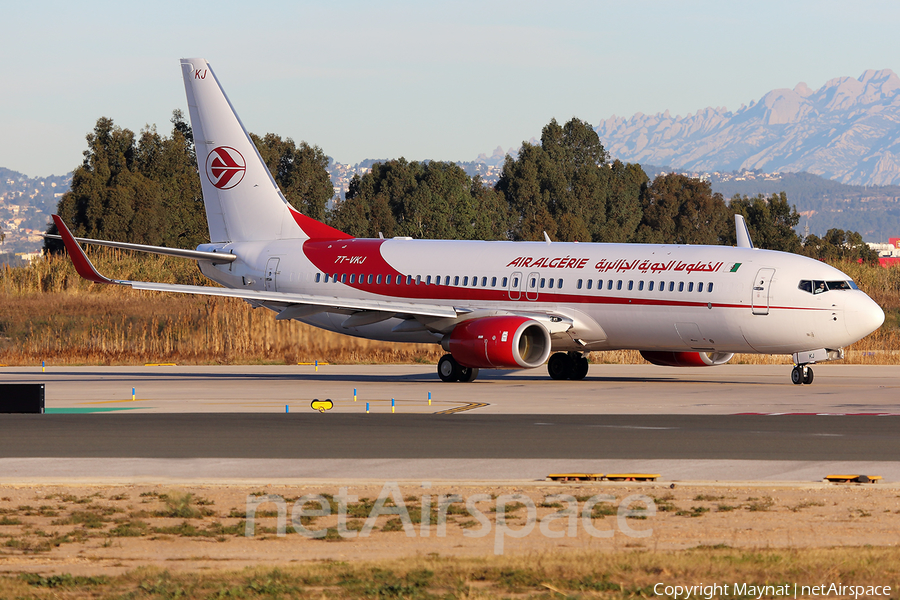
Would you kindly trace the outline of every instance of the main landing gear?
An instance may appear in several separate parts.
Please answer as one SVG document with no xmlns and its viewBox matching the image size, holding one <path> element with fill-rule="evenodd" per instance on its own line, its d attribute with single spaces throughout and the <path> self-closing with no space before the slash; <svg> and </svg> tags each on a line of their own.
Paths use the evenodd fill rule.
<svg viewBox="0 0 900 600">
<path fill-rule="evenodd" d="M 552 355 L 547 364 L 548 372 L 551 378 L 555 380 L 581 380 L 585 378 L 588 372 L 589 366 L 587 358 L 581 352 L 571 352 L 565 353 L 559 352 Z"/>
<path fill-rule="evenodd" d="M 812 383 L 814 378 L 814 374 L 812 368 L 805 364 L 794 366 L 791 372 L 791 380 L 793 384 L 798 385 L 804 384 L 808 385 Z"/>
<path fill-rule="evenodd" d="M 441 380 L 445 382 L 469 382 L 474 381 L 477 377 L 479 372 L 479 368 L 466 367 L 462 366 L 453 358 L 451 354 L 446 354 L 439 359 L 438 368 L 438 373 Z"/>
</svg>

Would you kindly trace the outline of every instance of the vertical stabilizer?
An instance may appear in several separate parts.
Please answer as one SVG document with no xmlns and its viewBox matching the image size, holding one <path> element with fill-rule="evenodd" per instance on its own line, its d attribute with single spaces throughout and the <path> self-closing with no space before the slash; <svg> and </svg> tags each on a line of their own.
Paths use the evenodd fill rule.
<svg viewBox="0 0 900 600">
<path fill-rule="evenodd" d="M 201 58 L 181 59 L 185 88 L 188 102 L 204 202 L 212 242 L 253 241 L 308 237 L 299 226 L 283 196 L 206 60 Z"/>
</svg>

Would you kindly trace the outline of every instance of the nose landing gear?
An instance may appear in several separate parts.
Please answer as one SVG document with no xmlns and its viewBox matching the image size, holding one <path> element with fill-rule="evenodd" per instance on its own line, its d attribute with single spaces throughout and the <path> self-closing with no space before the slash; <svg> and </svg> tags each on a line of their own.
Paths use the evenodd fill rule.
<svg viewBox="0 0 900 600">
<path fill-rule="evenodd" d="M 812 383 L 814 378 L 814 374 L 812 368 L 805 364 L 801 365 L 797 365 L 792 369 L 791 376 L 791 380 L 793 384 L 798 385 L 804 384 L 808 385 Z"/>
</svg>

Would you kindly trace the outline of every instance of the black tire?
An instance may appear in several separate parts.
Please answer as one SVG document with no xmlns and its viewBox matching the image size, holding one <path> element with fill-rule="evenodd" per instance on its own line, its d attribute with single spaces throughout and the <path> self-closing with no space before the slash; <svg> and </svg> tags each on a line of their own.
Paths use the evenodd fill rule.
<svg viewBox="0 0 900 600">
<path fill-rule="evenodd" d="M 803 384 L 803 376 L 801 367 L 795 366 L 791 372 L 791 380 L 793 384 L 798 385 Z"/>
<path fill-rule="evenodd" d="M 803 384 L 808 385 L 812 383 L 814 378 L 814 374 L 812 368 L 806 367 L 806 372 L 803 377 Z"/>
<path fill-rule="evenodd" d="M 463 382 L 470 382 L 474 381 L 477 377 L 479 373 L 479 368 L 466 367 L 460 366 L 460 373 L 458 381 Z"/>
<path fill-rule="evenodd" d="M 448 354 L 441 357 L 438 364 L 438 375 L 443 382 L 454 382 L 459 381 L 461 367 L 450 354 Z"/>
<path fill-rule="evenodd" d="M 574 370 L 573 360 L 567 354 L 559 352 L 552 355 L 547 364 L 548 372 L 551 378 L 555 380 L 562 380 L 569 379 L 571 374 Z"/>
<path fill-rule="evenodd" d="M 589 362 L 584 356 L 574 359 L 573 367 L 569 378 L 572 380 L 583 380 L 589 372 Z"/>
</svg>

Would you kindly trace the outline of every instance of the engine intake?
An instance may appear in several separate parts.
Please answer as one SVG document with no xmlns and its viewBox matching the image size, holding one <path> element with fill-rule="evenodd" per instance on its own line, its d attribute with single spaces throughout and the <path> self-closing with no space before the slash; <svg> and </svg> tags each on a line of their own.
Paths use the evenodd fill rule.
<svg viewBox="0 0 900 600">
<path fill-rule="evenodd" d="M 656 351 L 640 351 L 641 356 L 650 363 L 661 366 L 686 367 L 695 367 L 712 366 L 724 364 L 731 360 L 733 353 L 715 352 L 678 352 Z"/>
<path fill-rule="evenodd" d="M 525 317 L 504 315 L 467 320 L 456 325 L 452 332 L 443 340 L 442 345 L 460 365 L 476 368 L 498 368 L 505 369 L 532 368 L 540 366 L 548 359 L 551 349 L 550 335 L 546 328 L 536 320 Z"/>
</svg>

